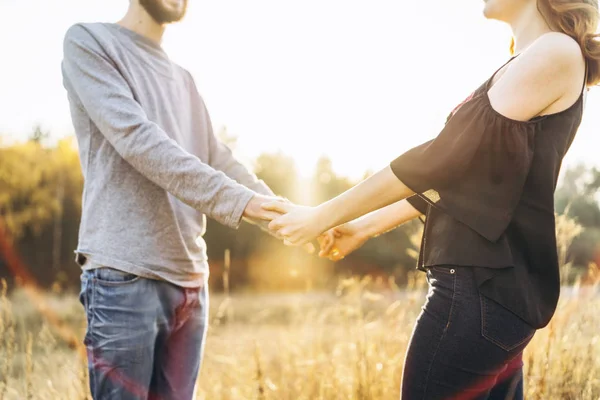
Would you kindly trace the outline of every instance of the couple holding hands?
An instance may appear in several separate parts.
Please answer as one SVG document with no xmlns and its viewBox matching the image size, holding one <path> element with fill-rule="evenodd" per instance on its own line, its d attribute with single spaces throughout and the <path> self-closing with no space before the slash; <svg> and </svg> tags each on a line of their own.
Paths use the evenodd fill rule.
<svg viewBox="0 0 600 400">
<path fill-rule="evenodd" d="M 322 256 L 338 261 L 369 239 L 424 214 L 425 225 L 418 266 L 427 276 L 430 291 L 414 329 L 403 368 L 402 399 L 523 399 L 522 353 L 537 329 L 547 326 L 556 308 L 560 287 L 553 195 L 563 159 L 580 125 L 587 88 L 600 81 L 600 51 L 597 0 L 484 0 L 484 16 L 507 23 L 513 31 L 512 57 L 451 112 L 442 131 L 433 139 L 402 154 L 387 167 L 337 197 L 313 208 L 277 199 L 271 190 L 238 162 L 213 133 L 208 113 L 190 73 L 171 61 L 160 44 L 166 25 L 184 18 L 187 0 L 131 0 L 127 14 L 117 23 L 74 24 L 65 36 L 62 68 L 85 179 L 77 261 L 82 268 L 80 299 L 86 313 L 88 326 L 84 340 L 89 363 L 90 390 L 94 399 L 193 399 L 204 348 L 208 310 L 208 264 L 204 239 L 206 216 L 235 229 L 243 219 L 263 225 L 289 245 L 305 245 L 318 237 Z"/>
<path fill-rule="evenodd" d="M 317 238 L 321 248 L 319 255 L 334 261 L 340 260 L 363 245 L 368 239 L 375 237 L 423 214 L 404 198 L 415 194 L 394 175 L 392 168 L 386 168 L 347 192 L 316 207 L 296 205 L 284 200 L 276 200 L 262 204 L 261 208 L 268 212 L 262 217 L 269 221 L 268 228 L 287 245 L 296 246 L 306 245 Z M 415 198 L 411 201 L 421 202 Z"/>
</svg>

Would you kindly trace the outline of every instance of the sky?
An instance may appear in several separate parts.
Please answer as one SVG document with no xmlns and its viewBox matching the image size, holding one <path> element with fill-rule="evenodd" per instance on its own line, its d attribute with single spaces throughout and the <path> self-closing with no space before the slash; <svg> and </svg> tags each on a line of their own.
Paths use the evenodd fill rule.
<svg viewBox="0 0 600 400">
<path fill-rule="evenodd" d="M 236 152 L 245 162 L 264 152 L 284 152 L 294 158 L 301 173 L 309 176 L 317 159 L 324 154 L 331 158 L 336 172 L 358 178 L 367 170 L 378 170 L 405 151 L 435 136 L 441 130 L 447 113 L 508 59 L 509 29 L 501 23 L 484 20 L 482 0 L 429 0 L 425 2 L 387 0 L 192 0 L 185 20 L 169 27 L 162 43 L 170 58 L 191 72 L 210 112 L 216 130 L 226 127 L 229 134 L 238 137 Z M 0 0 L 0 133 L 9 141 L 26 139 L 35 124 L 39 124 L 55 138 L 73 135 L 66 96 L 61 79 L 62 39 L 67 28 L 77 22 L 107 21 L 116 23 L 127 10 L 128 0 Z M 599 164 L 597 135 L 600 130 L 600 89 L 593 89 L 588 96 L 585 116 L 577 137 L 565 160 L 565 166 L 577 163 Z"/>
</svg>

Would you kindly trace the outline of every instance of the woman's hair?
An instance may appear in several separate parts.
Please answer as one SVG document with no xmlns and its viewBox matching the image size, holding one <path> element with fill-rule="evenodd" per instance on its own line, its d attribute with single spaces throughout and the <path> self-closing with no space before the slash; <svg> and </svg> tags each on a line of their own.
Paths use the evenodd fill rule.
<svg viewBox="0 0 600 400">
<path fill-rule="evenodd" d="M 597 32 L 599 20 L 598 0 L 537 0 L 538 9 L 552 30 L 564 33 L 573 38 L 579 44 L 586 61 L 588 70 L 587 77 L 587 85 L 590 86 L 600 83 L 600 36 Z M 514 43 L 510 48 L 514 50 Z"/>
</svg>

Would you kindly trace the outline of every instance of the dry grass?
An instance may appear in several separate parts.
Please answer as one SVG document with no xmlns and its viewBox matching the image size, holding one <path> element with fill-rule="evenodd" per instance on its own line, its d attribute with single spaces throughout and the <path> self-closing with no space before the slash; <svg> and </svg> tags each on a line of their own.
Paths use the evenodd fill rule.
<svg viewBox="0 0 600 400">
<path fill-rule="evenodd" d="M 197 399 L 294 399 L 397 399 L 405 351 L 414 322 L 424 298 L 424 291 L 417 288 L 404 290 L 382 291 L 368 279 L 343 281 L 337 294 L 318 293 L 291 295 L 238 295 L 228 299 L 223 296 L 213 296 L 211 307 L 212 320 Z M 60 339 L 57 329 L 46 322 L 26 292 L 18 292 L 9 300 L 0 292 L 0 399 L 88 399 L 85 363 L 73 348 Z M 567 399 L 598 400 L 600 395 L 600 298 L 597 285 L 566 290 L 555 318 L 548 328 L 537 333 L 525 356 L 528 399 Z M 44 306 L 82 337 L 84 325 L 82 309 L 75 296 L 46 295 Z"/>
</svg>

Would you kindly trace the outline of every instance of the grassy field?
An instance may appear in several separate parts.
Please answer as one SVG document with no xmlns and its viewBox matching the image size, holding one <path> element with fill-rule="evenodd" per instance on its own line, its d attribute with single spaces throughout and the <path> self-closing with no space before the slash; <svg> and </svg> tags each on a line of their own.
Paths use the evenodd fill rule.
<svg viewBox="0 0 600 400">
<path fill-rule="evenodd" d="M 338 293 L 319 293 L 284 295 L 237 295 L 231 298 L 215 294 L 211 299 L 211 322 L 205 359 L 199 382 L 198 399 L 294 399 L 398 399 L 403 360 L 412 327 L 425 295 L 422 282 L 415 279 L 407 290 L 380 290 L 384 286 L 368 279 L 341 281 Z M 82 309 L 74 295 L 38 294 L 21 290 L 0 299 L 0 399 L 88 399 L 85 362 L 81 357 L 79 344 L 85 327 Z M 600 298 L 597 285 L 566 290 L 553 322 L 545 329 L 537 333 L 525 354 L 527 399 L 569 399 L 600 400 Z"/>
</svg>

